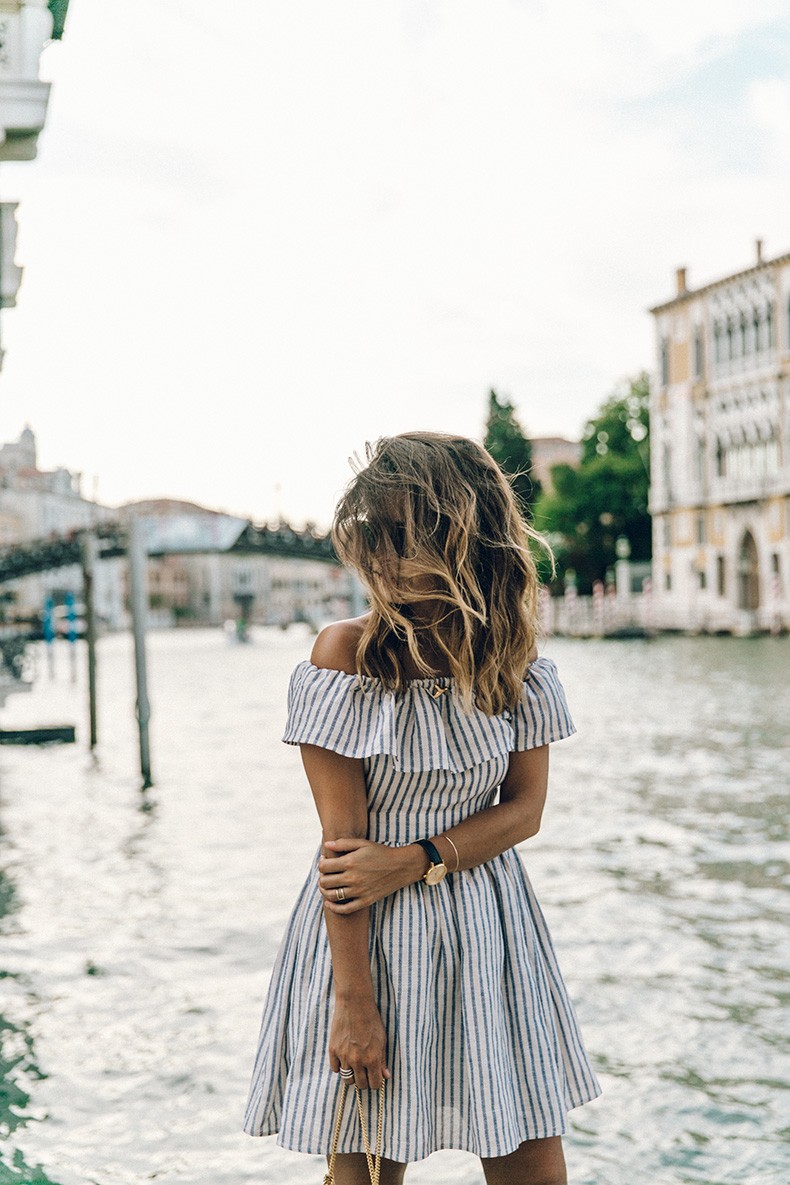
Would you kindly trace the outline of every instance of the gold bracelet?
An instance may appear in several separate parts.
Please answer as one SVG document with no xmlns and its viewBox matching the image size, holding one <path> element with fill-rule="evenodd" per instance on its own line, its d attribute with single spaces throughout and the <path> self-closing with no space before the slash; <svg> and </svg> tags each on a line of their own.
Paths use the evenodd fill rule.
<svg viewBox="0 0 790 1185">
<path fill-rule="evenodd" d="M 451 845 L 455 854 L 456 858 L 456 865 L 454 870 L 453 868 L 453 872 L 457 872 L 459 868 L 460 864 L 460 859 L 457 847 L 449 836 L 444 833 L 442 833 L 441 837 L 446 838 Z"/>
</svg>

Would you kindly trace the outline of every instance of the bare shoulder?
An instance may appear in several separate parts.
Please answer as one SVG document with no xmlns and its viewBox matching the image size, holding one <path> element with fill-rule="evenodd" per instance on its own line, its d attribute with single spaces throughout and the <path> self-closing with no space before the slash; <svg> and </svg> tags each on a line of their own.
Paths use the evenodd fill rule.
<svg viewBox="0 0 790 1185">
<path fill-rule="evenodd" d="M 319 633 L 314 644 L 310 660 L 314 666 L 327 669 L 339 670 L 349 674 L 357 674 L 356 649 L 370 614 L 365 614 L 359 617 L 334 622 L 324 627 Z"/>
</svg>

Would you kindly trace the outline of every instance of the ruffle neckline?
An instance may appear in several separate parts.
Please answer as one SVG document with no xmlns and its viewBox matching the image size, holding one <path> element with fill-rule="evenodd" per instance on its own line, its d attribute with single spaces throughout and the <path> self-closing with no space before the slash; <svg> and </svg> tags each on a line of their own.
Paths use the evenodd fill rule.
<svg viewBox="0 0 790 1185">
<path fill-rule="evenodd" d="M 381 689 L 381 680 L 376 676 L 372 676 L 360 673 L 350 673 L 329 668 L 316 667 L 311 661 L 306 659 L 297 666 L 307 665 L 314 672 L 327 672 L 333 674 L 342 675 L 353 681 L 362 681 L 363 684 L 376 685 Z M 429 677 L 406 680 L 407 688 L 413 685 L 417 687 L 438 685 L 447 686 L 454 685 L 455 681 L 454 676 L 433 676 Z M 534 661 L 540 661 L 540 657 Z"/>
<path fill-rule="evenodd" d="M 318 667 L 306 658 L 297 664 L 292 674 L 288 693 L 288 718 L 283 740 L 290 744 L 314 744 L 354 758 L 369 758 L 380 754 L 390 757 L 395 768 L 403 771 L 446 770 L 460 772 L 513 751 L 528 749 L 571 735 L 575 730 L 553 659 L 540 655 L 530 666 L 516 708 L 491 717 L 475 706 L 467 715 L 454 691 L 455 679 L 448 675 L 409 680 L 402 694 L 383 688 L 377 677 Z"/>
</svg>

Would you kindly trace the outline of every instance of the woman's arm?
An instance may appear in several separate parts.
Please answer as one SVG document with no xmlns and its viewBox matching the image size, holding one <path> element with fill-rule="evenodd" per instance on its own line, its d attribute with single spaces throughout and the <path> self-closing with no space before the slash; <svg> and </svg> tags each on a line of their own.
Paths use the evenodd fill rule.
<svg viewBox="0 0 790 1185">
<path fill-rule="evenodd" d="M 351 917 L 334 917 L 324 900 L 324 914 L 332 960 L 335 1001 L 328 1051 L 331 1068 L 336 1073 L 342 1066 L 354 1068 L 356 1086 L 377 1089 L 390 1074 L 386 1061 L 386 1033 L 374 998 L 369 951 L 369 909 L 360 909 Z M 368 832 L 367 794 L 362 760 L 345 756 L 319 746 L 303 744 L 299 748 L 322 826 L 323 854 L 330 854 L 325 842 L 344 837 L 348 843 L 366 837 Z M 317 637 L 310 659 L 314 666 L 353 671 L 359 622 L 338 622 L 324 628 Z"/>
<path fill-rule="evenodd" d="M 302 744 L 299 749 L 321 823 L 323 844 L 342 836 L 350 839 L 367 837 L 368 828 L 366 794 L 361 760 L 347 757 L 314 745 Z M 369 961 L 369 918 L 366 910 L 364 915 L 354 919 L 353 923 L 339 926 L 330 917 L 326 918 L 332 956 L 333 976 L 338 997 L 365 994 L 373 995 Z"/>
<path fill-rule="evenodd" d="M 421 837 L 430 839 L 440 851 L 450 872 L 471 868 L 491 859 L 537 833 L 539 829 L 547 792 L 550 745 L 510 753 L 509 768 L 502 784 L 498 803 L 472 815 L 459 824 L 438 835 Z M 353 915 L 366 910 L 371 903 L 421 878 L 429 864 L 424 848 L 415 843 L 398 847 L 374 844 L 365 839 L 344 836 L 325 844 L 325 855 L 319 863 L 319 886 L 325 898 L 325 910 L 336 915 Z M 352 900 L 341 903 L 336 900 L 335 889 L 342 886 Z M 456 869 L 456 854 L 447 836 L 458 851 L 458 865 Z"/>
<path fill-rule="evenodd" d="M 390 1074 L 386 1061 L 386 1035 L 374 997 L 369 952 L 369 909 L 359 909 L 350 917 L 334 917 L 324 900 L 324 914 L 331 954 L 335 994 L 335 1004 L 328 1051 L 331 1068 L 336 1073 L 342 1066 L 354 1068 L 356 1086 L 377 1089 Z M 304 744 L 299 748 L 321 822 L 324 842 L 342 835 L 351 841 L 366 836 L 368 828 L 366 790 L 361 760 L 347 757 L 317 746 Z"/>
<path fill-rule="evenodd" d="M 511 753 L 508 771 L 500 789 L 499 803 L 473 815 L 446 832 L 454 842 L 460 859 L 459 870 L 474 867 L 513 847 L 538 833 L 547 794 L 550 745 L 546 745 Z M 455 855 L 449 843 L 443 843 L 441 835 L 436 838 L 436 844 L 445 856 L 448 869 L 455 869 Z"/>
</svg>

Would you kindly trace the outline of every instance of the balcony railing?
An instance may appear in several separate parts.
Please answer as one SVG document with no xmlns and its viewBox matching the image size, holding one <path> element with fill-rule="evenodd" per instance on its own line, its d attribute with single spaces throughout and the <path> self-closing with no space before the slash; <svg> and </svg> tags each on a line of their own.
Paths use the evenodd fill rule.
<svg viewBox="0 0 790 1185">
<path fill-rule="evenodd" d="M 45 0 L 27 0 L 11 8 L 7 3 L 0 10 L 0 160 L 26 160 L 35 158 L 38 136 L 45 124 L 50 84 L 39 80 L 38 73 L 41 52 L 53 35 L 53 16 Z M 65 19 L 65 10 L 60 15 Z"/>
</svg>

